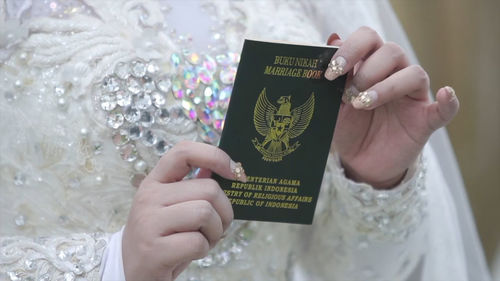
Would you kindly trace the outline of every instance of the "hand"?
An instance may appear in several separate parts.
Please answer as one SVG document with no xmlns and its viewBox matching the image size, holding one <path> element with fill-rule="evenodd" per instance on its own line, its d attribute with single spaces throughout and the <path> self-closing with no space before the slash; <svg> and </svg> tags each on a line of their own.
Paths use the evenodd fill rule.
<svg viewBox="0 0 500 281">
<path fill-rule="evenodd" d="M 401 47 L 393 43 L 384 43 L 378 34 L 370 28 L 362 27 L 342 42 L 335 33 L 330 36 L 328 44 L 341 46 L 332 59 L 331 67 L 324 73 L 327 79 L 332 80 L 344 73 L 348 73 L 348 79 L 334 134 L 333 147 L 339 154 L 347 176 L 355 181 L 368 183 L 377 188 L 391 188 L 401 181 L 410 165 L 415 161 L 431 134 L 436 130 L 450 122 L 458 111 L 459 103 L 451 87 L 443 87 L 436 93 L 436 102 L 432 102 L 429 96 L 429 79 L 427 73 L 419 65 L 410 65 L 407 57 Z"/>
<path fill-rule="evenodd" d="M 124 231 L 122 243 L 124 268 L 126 280 L 173 280 L 187 267 L 192 260 L 204 257 L 207 253 L 219 240 L 233 219 L 233 211 L 229 200 L 216 182 L 208 177 L 212 171 L 226 178 L 245 180 L 246 176 L 240 173 L 236 173 L 234 163 L 226 153 L 216 147 L 201 143 L 183 142 L 177 145 L 161 158 L 157 165 L 142 182 L 135 196 L 126 227 Z M 190 172 L 192 167 L 203 168 L 198 179 L 182 180 Z"/>
</svg>

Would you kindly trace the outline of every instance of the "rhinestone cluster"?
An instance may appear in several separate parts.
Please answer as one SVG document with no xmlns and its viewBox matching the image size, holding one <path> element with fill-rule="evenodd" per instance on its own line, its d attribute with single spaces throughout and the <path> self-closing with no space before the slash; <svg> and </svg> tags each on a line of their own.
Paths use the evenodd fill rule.
<svg viewBox="0 0 500 281">
<path fill-rule="evenodd" d="M 413 178 L 396 189 L 390 190 L 376 190 L 367 185 L 349 185 L 347 191 L 349 195 L 342 198 L 346 203 L 340 204 L 344 207 L 338 212 L 349 218 L 350 222 L 355 222 L 356 231 L 363 237 L 360 242 L 360 247 L 364 247 L 368 241 L 383 240 L 403 241 L 417 229 L 418 225 L 422 222 L 426 215 L 425 180 L 426 168 L 424 162 L 421 156 L 418 161 L 416 174 Z"/>
<path fill-rule="evenodd" d="M 174 67 L 177 74 L 173 76 L 172 83 L 172 93 L 174 97 L 180 100 L 185 115 L 190 119 L 198 122 L 199 128 L 199 135 L 204 142 L 215 144 L 218 142 L 219 137 L 224 125 L 225 116 L 229 102 L 236 73 L 237 65 L 240 59 L 239 54 L 230 52 L 216 55 L 217 56 L 203 55 L 185 50 L 182 54 L 172 54 L 171 58 L 171 62 Z"/>
<path fill-rule="evenodd" d="M 245 247 L 252 241 L 256 234 L 254 229 L 249 226 L 249 222 L 236 221 L 232 223 L 237 225 L 231 227 L 229 230 L 225 238 L 221 240 L 219 245 L 205 257 L 201 259 L 194 261 L 195 265 L 201 268 L 207 268 L 215 266 L 225 266 L 232 260 L 238 259 L 240 254 L 244 251 Z"/>
<path fill-rule="evenodd" d="M 95 100 L 98 106 L 106 115 L 106 125 L 113 130 L 112 139 L 118 150 L 123 160 L 133 163 L 134 170 L 139 173 L 147 173 L 150 168 L 144 159 L 148 157 L 141 152 L 151 152 L 158 157 L 163 155 L 175 144 L 167 132 L 169 125 L 190 121 L 197 126 L 198 136 L 205 142 L 212 144 L 217 144 L 224 124 L 225 113 L 228 106 L 239 59 L 239 53 L 225 53 L 214 56 L 199 54 L 184 50 L 181 54 L 175 53 L 170 56 L 169 62 L 162 65 L 158 62 L 136 59 L 129 62 L 121 62 L 116 65 L 113 73 L 105 77 L 101 82 Z M 170 101 L 172 97 L 180 102 Z"/>
</svg>

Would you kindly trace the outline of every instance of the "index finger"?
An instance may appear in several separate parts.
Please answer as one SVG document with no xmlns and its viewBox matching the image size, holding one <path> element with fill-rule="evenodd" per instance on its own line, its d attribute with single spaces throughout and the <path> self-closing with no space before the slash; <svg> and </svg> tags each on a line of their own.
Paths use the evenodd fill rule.
<svg viewBox="0 0 500 281">
<path fill-rule="evenodd" d="M 170 150 L 162 157 L 154 168 L 145 179 L 156 181 L 162 183 L 168 183 L 180 181 L 190 172 L 193 167 L 208 169 L 227 179 L 243 181 L 246 182 L 246 176 L 243 169 L 240 164 L 235 162 L 222 150 L 215 146 L 191 141 L 184 141 L 179 143 Z"/>
<path fill-rule="evenodd" d="M 342 75 L 352 70 L 357 63 L 367 57 L 376 50 L 382 46 L 383 42 L 381 38 L 376 31 L 368 27 L 361 27 L 348 37 L 342 44 L 334 55 L 325 73 L 325 77 L 329 80 L 333 80 Z"/>
</svg>

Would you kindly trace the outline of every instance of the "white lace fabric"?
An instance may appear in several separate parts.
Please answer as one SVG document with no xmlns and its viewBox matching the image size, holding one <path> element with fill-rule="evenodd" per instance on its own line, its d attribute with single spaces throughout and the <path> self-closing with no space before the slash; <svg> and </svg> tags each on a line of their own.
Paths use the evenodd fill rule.
<svg viewBox="0 0 500 281">
<path fill-rule="evenodd" d="M 100 280 L 99 269 L 103 253 L 107 245 L 108 236 L 104 234 L 71 234 L 73 235 L 30 238 L 26 237 L 0 237 L 0 280 L 8 280 L 12 281 L 21 280 L 45 281 L 54 280 L 63 280 L 67 281 L 80 280 Z"/>
</svg>

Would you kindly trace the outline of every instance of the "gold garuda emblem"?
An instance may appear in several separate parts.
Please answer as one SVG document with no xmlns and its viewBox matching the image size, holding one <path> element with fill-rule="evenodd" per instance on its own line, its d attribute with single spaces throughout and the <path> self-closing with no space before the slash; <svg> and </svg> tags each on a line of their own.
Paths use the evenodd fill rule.
<svg viewBox="0 0 500 281">
<path fill-rule="evenodd" d="M 279 162 L 286 156 L 295 151 L 300 145 L 299 140 L 290 145 L 290 140 L 297 137 L 303 133 L 308 126 L 313 115 L 315 99 L 313 92 L 306 102 L 298 107 L 291 109 L 291 96 L 282 96 L 277 100 L 278 108 L 269 101 L 266 95 L 266 90 L 264 87 L 258 98 L 254 110 L 254 123 L 256 131 L 260 134 L 265 137 L 261 144 L 257 138 L 253 138 L 252 142 L 255 147 L 262 155 L 262 160 L 273 162 Z"/>
</svg>

